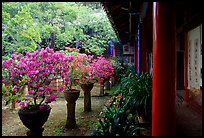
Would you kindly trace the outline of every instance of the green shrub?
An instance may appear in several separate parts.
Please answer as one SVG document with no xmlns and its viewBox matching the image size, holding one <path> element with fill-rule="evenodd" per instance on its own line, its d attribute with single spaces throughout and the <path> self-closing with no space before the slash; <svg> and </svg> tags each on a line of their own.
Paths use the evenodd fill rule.
<svg viewBox="0 0 204 138">
<path fill-rule="evenodd" d="M 123 96 L 130 100 L 129 105 L 130 106 L 132 111 L 134 112 L 135 111 L 138 115 L 139 116 L 145 117 L 149 120 L 151 120 L 151 106 L 152 88 L 152 78 L 151 74 L 147 73 L 143 73 L 137 74 L 139 73 L 134 73 L 134 69 L 132 66 L 128 67 L 127 68 L 127 72 L 121 75 L 122 76 L 120 81 L 119 86 L 116 93 L 119 94 L 121 93 Z"/>
<path fill-rule="evenodd" d="M 131 113 L 128 106 L 128 101 L 125 101 L 124 97 L 121 95 L 114 97 L 112 103 L 111 102 L 110 106 L 105 106 L 105 107 L 101 113 L 100 115 L 102 116 L 99 120 L 98 124 L 96 125 L 98 126 L 96 136 L 133 136 L 143 128 L 138 127 L 138 122 L 137 117 L 136 115 Z"/>
</svg>

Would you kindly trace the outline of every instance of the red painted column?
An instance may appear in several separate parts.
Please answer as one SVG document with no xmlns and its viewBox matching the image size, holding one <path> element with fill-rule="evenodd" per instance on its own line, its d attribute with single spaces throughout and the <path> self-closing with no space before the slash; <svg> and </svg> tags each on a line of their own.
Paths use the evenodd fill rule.
<svg viewBox="0 0 204 138">
<path fill-rule="evenodd" d="M 175 44 L 176 36 L 175 8 L 174 3 L 160 2 L 154 2 L 153 5 L 153 74 L 152 97 L 152 136 L 172 136 L 176 135 L 176 115 L 175 104 L 176 82 L 176 48 Z"/>
<path fill-rule="evenodd" d="M 187 40 L 188 42 L 187 37 L 187 32 L 184 32 L 184 91 L 185 89 L 184 94 L 184 101 L 188 103 L 189 103 L 189 99 L 188 88 L 188 45 Z"/>
</svg>

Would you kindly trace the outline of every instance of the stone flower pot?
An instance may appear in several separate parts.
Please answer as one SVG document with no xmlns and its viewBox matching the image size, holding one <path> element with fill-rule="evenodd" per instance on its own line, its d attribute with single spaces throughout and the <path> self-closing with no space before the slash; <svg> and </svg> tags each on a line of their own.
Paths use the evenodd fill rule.
<svg viewBox="0 0 204 138">
<path fill-rule="evenodd" d="M 48 105 L 44 106 L 46 107 L 45 109 L 30 111 L 29 110 L 23 111 L 21 108 L 18 112 L 18 116 L 19 114 L 20 119 L 24 125 L 25 126 L 31 131 L 26 132 L 28 133 L 26 134 L 29 136 L 42 136 L 42 131 L 43 133 L 44 128 L 41 127 L 44 125 L 48 118 L 51 110 L 51 107 Z M 33 106 L 32 104 L 31 106 Z"/>
<path fill-rule="evenodd" d="M 109 80 L 110 82 L 110 77 L 106 77 L 104 80 L 104 85 L 106 90 L 110 90 L 110 84 Z"/>
<path fill-rule="evenodd" d="M 104 85 L 105 81 L 104 77 L 100 77 L 104 79 L 99 79 L 100 89 L 99 97 L 100 96 L 104 96 Z"/>
<path fill-rule="evenodd" d="M 90 93 L 94 85 L 94 83 L 90 83 L 88 84 L 82 84 L 81 87 L 84 92 L 84 112 L 90 112 L 91 110 L 91 93 Z"/>
<path fill-rule="evenodd" d="M 72 129 L 77 127 L 76 123 L 75 112 L 76 101 L 78 98 L 80 94 L 80 90 L 71 89 L 73 90 L 65 91 L 64 92 L 64 97 L 67 102 L 67 119 L 66 123 L 65 128 Z"/>
</svg>

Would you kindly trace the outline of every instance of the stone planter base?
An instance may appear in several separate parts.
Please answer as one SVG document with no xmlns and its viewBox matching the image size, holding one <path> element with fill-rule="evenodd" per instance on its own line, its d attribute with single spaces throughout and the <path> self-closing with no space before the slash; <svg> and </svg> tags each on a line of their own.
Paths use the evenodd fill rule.
<svg viewBox="0 0 204 138">
<path fill-rule="evenodd" d="M 65 128 L 72 129 L 77 128 L 75 115 L 75 111 L 76 101 L 78 98 L 80 94 L 80 91 L 78 90 L 73 89 L 73 90 L 68 91 L 64 92 L 64 96 L 66 101 L 67 101 L 67 119 L 66 123 Z"/>
<path fill-rule="evenodd" d="M 91 110 L 91 93 L 90 93 L 94 85 L 94 83 L 90 83 L 92 84 L 85 84 L 81 85 L 81 87 L 84 92 L 84 112 L 90 112 Z"/>
<path fill-rule="evenodd" d="M 35 136 L 42 136 L 42 133 L 44 129 L 41 127 L 44 125 L 48 118 L 51 110 L 51 108 L 48 104 L 47 107 L 47 108 L 43 110 L 29 111 L 23 111 L 21 108 L 18 112 L 18 116 L 19 114 L 20 119 L 22 122 L 29 130 L 27 133 L 27 135 L 32 136 L 32 135 Z"/>
</svg>

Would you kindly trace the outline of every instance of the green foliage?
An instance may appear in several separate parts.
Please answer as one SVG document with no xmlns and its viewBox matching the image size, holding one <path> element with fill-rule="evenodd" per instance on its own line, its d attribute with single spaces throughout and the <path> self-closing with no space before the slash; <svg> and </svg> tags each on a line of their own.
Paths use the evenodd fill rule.
<svg viewBox="0 0 204 138">
<path fill-rule="evenodd" d="M 89 7 L 93 9 L 93 10 L 96 9 L 101 9 L 101 5 L 102 6 L 100 2 L 80 2 L 81 4 Z"/>
<path fill-rule="evenodd" d="M 117 97 L 109 107 L 106 106 L 103 110 L 102 114 L 102 118 L 99 119 L 96 136 L 134 136 L 139 130 L 144 129 L 139 127 L 138 126 L 138 121 L 136 115 L 131 113 L 128 106 L 128 101 L 123 104 L 120 103 L 123 101 L 123 98 L 119 98 Z"/>
<path fill-rule="evenodd" d="M 2 71 L 2 76 L 3 78 L 7 76 L 8 76 L 8 74 L 3 68 Z"/>
<path fill-rule="evenodd" d="M 152 89 L 152 78 L 151 74 L 147 73 L 142 73 L 138 74 L 137 72 L 135 75 L 134 70 L 134 68 L 130 66 L 131 67 L 127 67 L 126 72 L 127 73 L 122 74 L 121 77 L 120 83 L 117 92 L 118 95 L 120 93 L 128 99 L 130 100 L 129 105 L 130 106 L 132 111 L 137 113 L 139 115 L 137 116 L 147 117 L 145 118 L 151 120 L 151 107 Z"/>
<path fill-rule="evenodd" d="M 2 94 L 5 95 L 10 95 L 10 92 L 12 88 L 10 87 L 12 86 L 7 86 L 6 88 L 5 84 L 2 84 Z"/>
<path fill-rule="evenodd" d="M 14 86 L 11 81 L 6 79 L 7 76 L 8 78 L 8 73 L 3 70 L 2 71 L 2 77 L 4 77 L 4 81 L 8 81 L 6 83 L 2 83 L 2 88 L 3 100 L 2 100 L 5 105 L 7 105 L 12 102 L 19 98 L 20 98 L 24 97 L 23 92 L 23 91 L 25 87 L 25 83 L 27 82 L 28 76 L 23 76 L 21 80 L 19 80 L 19 86 L 22 86 L 17 90 L 19 91 L 14 93 L 12 90 Z"/>
<path fill-rule="evenodd" d="M 146 119 L 151 120 L 151 107 L 152 89 L 152 76 L 148 73 L 142 73 L 140 74 L 136 74 L 137 78 L 137 81 L 133 81 L 135 82 L 134 88 L 133 86 L 132 89 L 129 93 L 132 99 L 130 106 L 133 107 L 133 110 L 136 109 L 138 116 L 146 117 Z"/>
<path fill-rule="evenodd" d="M 8 60 L 10 57 L 10 55 L 5 55 L 7 56 L 2 56 L 2 60 Z"/>
<path fill-rule="evenodd" d="M 63 49 L 65 45 L 75 45 L 76 39 L 79 43 L 79 47 L 82 47 L 86 49 L 88 53 L 93 53 L 97 55 L 103 54 L 104 50 L 108 48 L 110 39 L 117 41 L 115 33 L 100 4 L 96 2 L 92 3 L 86 4 L 82 2 L 34 2 L 36 3 L 28 2 L 3 2 L 2 5 L 2 42 L 3 48 L 6 52 L 15 49 L 19 51 L 26 47 L 30 47 L 29 51 L 34 50 L 37 48 L 36 42 L 42 42 L 41 39 L 46 39 L 51 38 L 52 40 L 48 42 L 45 46 L 49 45 L 52 48 L 58 49 Z"/>
<path fill-rule="evenodd" d="M 40 34 L 38 28 L 35 24 L 28 7 L 24 4 L 16 3 L 11 3 L 13 2 L 9 3 L 3 3 L 2 8 L 2 18 L 3 16 L 2 23 L 2 49 L 7 52 L 9 52 L 12 50 L 18 51 L 19 52 L 23 50 L 25 46 L 32 48 L 32 50 L 35 50 L 37 46 L 35 43 L 37 41 L 41 41 L 40 38 Z"/>
<path fill-rule="evenodd" d="M 122 66 L 122 58 L 118 57 L 112 57 L 110 61 L 111 62 L 114 69 L 114 74 L 118 76 L 123 72 L 124 68 L 124 66 Z"/>
<path fill-rule="evenodd" d="M 138 74 L 138 73 L 134 74 L 134 66 L 132 66 L 126 65 L 122 70 L 123 74 L 121 74 L 120 79 L 118 90 L 116 91 L 116 95 L 119 95 L 113 97 L 111 102 L 110 102 L 109 106 L 106 106 L 103 111 L 103 117 L 99 120 L 97 130 L 97 136 L 132 136 L 136 133 L 143 128 L 138 127 L 137 123 L 138 123 L 137 117 L 144 117 L 146 120 L 151 121 L 151 108 L 152 86 L 152 78 L 151 74 L 147 73 L 142 73 Z"/>
<path fill-rule="evenodd" d="M 63 132 L 63 129 L 61 128 L 55 128 L 54 133 L 55 131 L 55 135 L 53 136 L 61 136 Z"/>
<path fill-rule="evenodd" d="M 13 89 L 12 85 L 5 86 L 7 85 L 3 84 L 2 87 L 3 101 L 4 104 L 7 105 L 12 102 L 19 98 L 23 97 L 23 94 L 21 93 L 12 94 L 12 87 Z"/>
<path fill-rule="evenodd" d="M 123 63 L 121 70 L 120 68 L 120 72 L 118 76 L 119 76 L 119 82 L 122 83 L 121 81 L 125 78 L 128 77 L 129 74 L 134 74 L 134 65 L 130 65 L 126 64 L 124 65 Z M 121 86 L 120 84 L 119 86 Z"/>
</svg>

